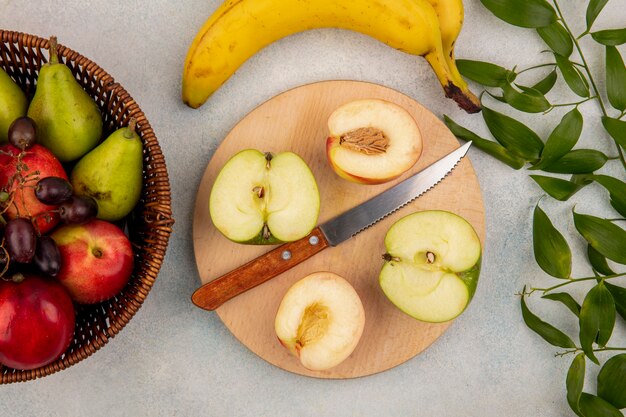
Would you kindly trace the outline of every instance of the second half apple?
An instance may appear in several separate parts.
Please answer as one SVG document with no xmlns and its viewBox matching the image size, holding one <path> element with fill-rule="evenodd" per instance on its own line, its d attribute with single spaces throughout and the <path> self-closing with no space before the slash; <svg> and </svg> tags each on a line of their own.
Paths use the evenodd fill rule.
<svg viewBox="0 0 626 417">
<path fill-rule="evenodd" d="M 350 181 L 366 184 L 378 184 L 392 180 L 408 170 L 418 161 L 422 151 L 422 137 L 417 124 L 407 110 L 394 103 L 379 99 L 363 99 L 349 102 L 336 109 L 328 119 L 329 136 L 326 143 L 327 158 L 333 170 L 341 177 Z"/>
</svg>

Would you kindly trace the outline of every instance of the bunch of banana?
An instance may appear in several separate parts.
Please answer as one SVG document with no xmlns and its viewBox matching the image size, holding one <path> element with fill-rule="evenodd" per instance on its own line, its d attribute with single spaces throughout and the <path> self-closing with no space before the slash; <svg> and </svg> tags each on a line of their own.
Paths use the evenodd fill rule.
<svg viewBox="0 0 626 417">
<path fill-rule="evenodd" d="M 262 48 L 279 39 L 298 32 L 319 28 L 338 28 L 350 30 L 370 36 L 394 48 L 415 55 L 423 56 L 431 66 L 443 87 L 447 97 L 451 98 L 469 113 L 480 111 L 480 102 L 470 91 L 456 68 L 453 55 L 454 43 L 459 34 L 463 20 L 463 5 L 461 0 L 226 0 L 203 25 L 191 45 L 186 58 L 183 76 L 183 101 L 192 108 L 199 107 L 249 58 Z"/>
</svg>

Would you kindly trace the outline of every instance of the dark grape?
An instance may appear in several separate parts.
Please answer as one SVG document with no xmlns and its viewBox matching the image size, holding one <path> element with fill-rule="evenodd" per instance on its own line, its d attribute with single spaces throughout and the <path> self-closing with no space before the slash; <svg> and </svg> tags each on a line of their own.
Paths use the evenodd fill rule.
<svg viewBox="0 0 626 417">
<path fill-rule="evenodd" d="M 57 177 L 47 177 L 38 181 L 35 188 L 35 197 L 41 202 L 48 205 L 58 205 L 70 199 L 72 195 L 73 191 L 72 185 L 68 181 L 63 178 Z"/>
<path fill-rule="evenodd" d="M 88 222 L 97 216 L 98 208 L 97 203 L 93 198 L 86 196 L 72 196 L 71 198 L 59 206 L 59 213 L 62 221 L 67 224 L 80 224 Z"/>
<path fill-rule="evenodd" d="M 2 277 L 8 268 L 9 261 L 8 254 L 4 247 L 0 247 L 0 278 Z M 0 239 L 0 244 L 1 242 L 1 237 Z M 1 222 L 0 225 L 1 227 Z"/>
<path fill-rule="evenodd" d="M 36 135 L 36 126 L 34 121 L 27 116 L 23 116 L 15 120 L 10 126 L 8 132 L 8 141 L 14 146 L 23 150 L 32 147 L 37 142 Z"/>
<path fill-rule="evenodd" d="M 17 218 L 8 221 L 5 227 L 4 235 L 5 237 L 5 246 L 9 254 L 11 261 L 22 263 L 29 263 L 32 259 L 35 253 L 37 240 L 36 231 L 31 221 L 24 218 Z"/>
<path fill-rule="evenodd" d="M 50 236 L 41 236 L 38 242 L 33 262 L 41 272 L 50 276 L 56 277 L 61 267 L 61 257 L 59 249 L 55 241 Z"/>
</svg>

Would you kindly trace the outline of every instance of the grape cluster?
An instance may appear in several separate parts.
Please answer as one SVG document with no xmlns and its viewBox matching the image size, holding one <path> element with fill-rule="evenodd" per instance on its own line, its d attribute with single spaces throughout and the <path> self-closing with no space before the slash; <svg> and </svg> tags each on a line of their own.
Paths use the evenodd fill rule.
<svg viewBox="0 0 626 417">
<path fill-rule="evenodd" d="M 61 258 L 58 246 L 50 236 L 41 235 L 35 226 L 34 219 L 29 217 L 20 217 L 9 219 L 4 225 L 0 216 L 0 277 L 14 269 L 20 270 L 32 266 L 44 274 L 54 277 L 59 273 L 61 266 Z M 68 224 L 83 224 L 95 218 L 98 211 L 97 203 L 92 197 L 75 195 L 71 184 L 63 178 L 57 177 L 46 177 L 37 182 L 34 192 L 37 199 L 44 204 L 58 207 L 50 212 L 57 212 L 63 223 Z M 36 127 L 33 121 L 27 117 L 21 117 L 13 122 L 9 129 L 8 139 L 11 144 L 24 152 L 36 143 Z M 4 212 L 11 201 L 10 195 L 3 191 L 4 195 L 0 196 L 0 215 Z"/>
</svg>

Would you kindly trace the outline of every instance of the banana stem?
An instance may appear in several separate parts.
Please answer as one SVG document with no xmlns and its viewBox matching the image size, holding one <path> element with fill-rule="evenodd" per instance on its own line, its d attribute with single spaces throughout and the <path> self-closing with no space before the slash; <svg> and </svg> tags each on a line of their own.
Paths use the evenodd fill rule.
<svg viewBox="0 0 626 417">
<path fill-rule="evenodd" d="M 444 58 L 435 52 L 431 52 L 423 57 L 428 61 L 437 76 L 444 90 L 447 97 L 452 99 L 464 110 L 468 113 L 475 113 L 480 112 L 482 108 L 479 99 L 466 86 L 460 86 L 456 84 L 450 74 L 450 70 L 446 64 Z"/>
</svg>

